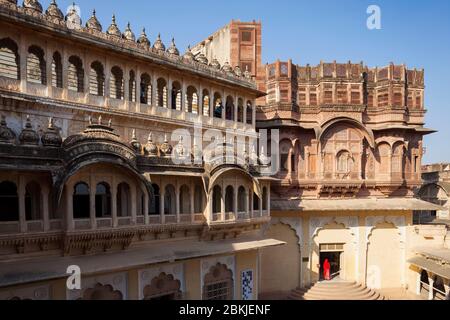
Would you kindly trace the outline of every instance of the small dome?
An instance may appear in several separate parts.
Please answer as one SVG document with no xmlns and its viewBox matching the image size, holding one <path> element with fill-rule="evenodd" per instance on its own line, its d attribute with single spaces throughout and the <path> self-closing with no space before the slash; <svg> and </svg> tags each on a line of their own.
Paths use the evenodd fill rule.
<svg viewBox="0 0 450 320">
<path fill-rule="evenodd" d="M 183 54 L 183 58 L 190 61 L 194 60 L 195 57 L 194 56 L 191 50 L 190 46 L 189 45 L 184 55 Z"/>
<path fill-rule="evenodd" d="M 80 16 L 78 13 L 75 3 L 73 3 L 68 12 L 65 18 L 66 22 L 66 26 L 71 29 L 81 29 L 81 25 L 82 21 Z"/>
<path fill-rule="evenodd" d="M 172 38 L 171 46 L 168 48 L 167 52 L 171 54 L 179 56 L 180 53 L 175 44 L 174 38 Z"/>
<path fill-rule="evenodd" d="M 158 151 L 158 147 L 156 145 L 153 141 L 152 137 L 152 133 L 150 133 L 148 139 L 148 141 L 144 148 L 145 153 L 150 156 L 156 156 Z"/>
<path fill-rule="evenodd" d="M 224 65 L 223 65 L 221 70 L 227 73 L 231 73 L 233 72 L 232 68 L 228 62 L 225 62 Z"/>
<path fill-rule="evenodd" d="M 62 21 L 64 20 L 64 16 L 61 10 L 59 9 L 57 4 L 55 0 L 52 0 L 52 1 L 46 11 L 46 15 L 50 17 L 55 18 L 60 21 Z"/>
<path fill-rule="evenodd" d="M 60 135 L 59 130 L 55 128 L 53 122 L 53 118 L 50 118 L 49 121 L 48 127 L 47 129 L 41 138 L 42 143 L 44 146 L 53 147 L 60 147 L 62 144 L 62 139 Z"/>
<path fill-rule="evenodd" d="M 117 26 L 116 22 L 115 15 L 113 15 L 111 24 L 108 28 L 106 33 L 111 36 L 117 37 L 121 37 L 122 35 L 118 27 Z"/>
<path fill-rule="evenodd" d="M 14 144 L 16 136 L 13 130 L 8 127 L 7 126 L 6 120 L 4 115 L 1 116 L 0 127 L 0 143 Z"/>
<path fill-rule="evenodd" d="M 39 136 L 36 131 L 33 130 L 29 116 L 27 116 L 26 125 L 24 129 L 22 131 L 19 137 L 19 140 L 21 144 L 28 145 L 38 145 L 39 143 Z"/>
<path fill-rule="evenodd" d="M 160 147 L 160 151 L 162 156 L 170 156 L 172 152 L 173 149 L 171 145 L 169 144 L 167 139 L 167 135 L 165 135 L 165 139 L 164 142 Z"/>
<path fill-rule="evenodd" d="M 145 29 L 144 27 L 137 41 L 137 43 L 141 45 L 146 48 L 149 48 L 151 44 L 146 34 Z"/>
<path fill-rule="evenodd" d="M 132 32 L 131 27 L 129 21 L 127 25 L 127 26 L 122 36 L 125 39 L 131 41 L 136 41 L 136 38 L 134 33 Z"/>
<path fill-rule="evenodd" d="M 29 10 L 37 12 L 42 13 L 43 11 L 42 5 L 40 4 L 38 0 L 24 0 L 23 2 L 23 6 L 25 9 L 29 9 Z"/>
<path fill-rule="evenodd" d="M 94 30 L 100 32 L 102 32 L 102 26 L 96 16 L 96 12 L 95 9 L 94 9 L 91 16 L 86 23 L 86 28 L 90 30 Z"/>
<path fill-rule="evenodd" d="M 166 50 L 165 46 L 162 41 L 159 33 L 158 36 L 153 46 L 153 49 L 160 51 L 164 51 Z"/>
<path fill-rule="evenodd" d="M 198 62 L 205 65 L 208 65 L 208 60 L 204 54 L 203 53 L 199 53 L 201 54 L 197 55 L 196 60 Z"/>
<path fill-rule="evenodd" d="M 211 66 L 216 69 L 219 69 L 219 71 L 221 67 L 219 61 L 215 58 L 213 58 L 212 62 L 211 60 L 210 66 Z"/>
<path fill-rule="evenodd" d="M 141 151 L 141 145 L 137 139 L 136 134 L 136 132 L 134 128 L 132 134 L 132 139 L 130 143 L 132 147 L 135 151 L 136 153 L 140 153 Z"/>
</svg>

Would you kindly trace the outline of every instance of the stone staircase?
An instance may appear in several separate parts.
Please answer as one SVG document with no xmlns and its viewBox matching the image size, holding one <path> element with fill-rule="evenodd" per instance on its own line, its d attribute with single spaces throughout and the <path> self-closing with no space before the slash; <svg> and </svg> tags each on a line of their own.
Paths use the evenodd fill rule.
<svg viewBox="0 0 450 320">
<path fill-rule="evenodd" d="M 288 297 L 289 300 L 388 300 L 384 296 L 377 292 L 354 282 L 340 281 L 336 282 L 330 281 L 332 282 L 319 282 L 307 288 L 298 288 L 293 290 Z"/>
</svg>

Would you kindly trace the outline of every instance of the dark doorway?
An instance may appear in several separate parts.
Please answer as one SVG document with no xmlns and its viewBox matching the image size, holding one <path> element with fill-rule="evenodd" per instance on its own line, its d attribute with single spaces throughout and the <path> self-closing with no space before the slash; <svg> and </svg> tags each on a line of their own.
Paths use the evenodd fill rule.
<svg viewBox="0 0 450 320">
<path fill-rule="evenodd" d="M 325 259 L 329 259 L 328 260 L 330 264 L 330 279 L 332 279 L 338 276 L 340 272 L 341 268 L 340 263 L 341 254 L 343 254 L 343 252 L 320 252 L 320 271 L 319 280 L 322 281 L 324 280 L 324 269 L 323 267 Z"/>
</svg>

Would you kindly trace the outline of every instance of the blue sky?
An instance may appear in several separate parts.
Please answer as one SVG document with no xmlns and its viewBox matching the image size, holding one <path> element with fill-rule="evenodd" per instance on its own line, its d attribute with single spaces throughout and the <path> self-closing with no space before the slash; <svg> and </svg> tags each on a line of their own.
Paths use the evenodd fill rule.
<svg viewBox="0 0 450 320">
<path fill-rule="evenodd" d="M 450 1 L 446 0 L 423 1 L 399 0 L 299 0 L 214 0 L 183 0 L 159 1 L 143 0 L 97 0 L 80 0 L 75 2 L 81 9 L 83 23 L 88 19 L 94 7 L 105 30 L 110 23 L 112 14 L 115 13 L 119 27 L 123 30 L 127 22 L 131 22 L 134 31 L 137 36 L 144 25 L 152 44 L 159 31 L 164 42 L 168 44 L 173 35 L 180 50 L 184 51 L 188 44 L 194 44 L 203 39 L 233 19 L 244 21 L 261 20 L 263 29 L 263 63 L 271 62 L 277 59 L 286 60 L 290 58 L 297 64 L 318 64 L 320 60 L 345 62 L 349 60 L 356 62 L 362 61 L 369 66 L 382 66 L 393 62 L 399 64 L 405 63 L 410 68 L 424 68 L 426 85 L 425 99 L 428 112 L 426 118 L 426 126 L 440 131 L 425 138 L 426 153 L 424 162 L 450 162 L 450 108 L 448 95 L 450 91 Z M 381 8 L 382 30 L 367 30 L 366 25 L 366 8 L 373 3 Z M 57 0 L 59 6 L 64 11 L 73 1 Z M 51 0 L 42 1 L 45 9 Z"/>
</svg>

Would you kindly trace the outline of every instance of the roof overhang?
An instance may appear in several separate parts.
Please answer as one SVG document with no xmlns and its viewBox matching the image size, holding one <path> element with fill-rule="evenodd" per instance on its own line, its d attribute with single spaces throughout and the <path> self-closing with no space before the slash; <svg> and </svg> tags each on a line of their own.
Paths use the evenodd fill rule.
<svg viewBox="0 0 450 320">
<path fill-rule="evenodd" d="M 384 198 L 380 199 L 374 198 L 368 198 L 366 199 L 308 199 L 302 200 L 298 199 L 284 200 L 279 200 L 275 199 L 271 200 L 271 210 L 274 211 L 386 211 L 384 210 L 401 211 L 428 210 L 444 210 L 442 207 L 425 201 L 414 198 Z"/>
<path fill-rule="evenodd" d="M 93 256 L 59 257 L 33 259 L 21 262 L 15 261 L 4 261 L 0 262 L 0 287 L 15 285 L 31 282 L 58 279 L 67 277 L 67 266 L 72 265 L 78 265 L 85 276 L 95 274 L 146 266 L 150 264 L 165 263 L 171 263 L 188 259 L 200 258 L 224 254 L 229 254 L 268 247 L 284 245 L 285 242 L 269 238 L 245 237 L 247 238 L 206 242 L 202 241 L 179 241 L 162 245 L 161 243 L 149 245 L 138 249 L 131 249 L 124 251 L 94 255 Z"/>
</svg>

